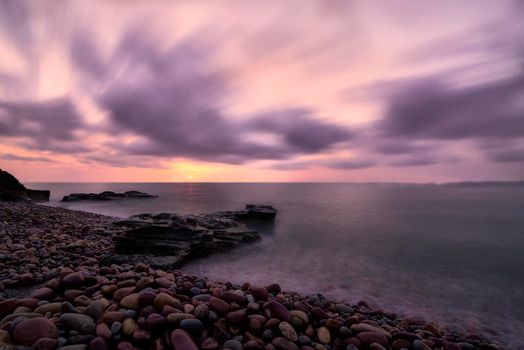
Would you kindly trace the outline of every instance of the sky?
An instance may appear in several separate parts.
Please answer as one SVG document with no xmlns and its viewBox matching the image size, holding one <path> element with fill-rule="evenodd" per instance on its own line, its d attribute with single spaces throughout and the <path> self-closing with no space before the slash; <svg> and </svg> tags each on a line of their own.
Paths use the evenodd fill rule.
<svg viewBox="0 0 524 350">
<path fill-rule="evenodd" d="M 59 1 L 0 0 L 0 167 L 29 182 L 304 181 L 427 182 L 503 180 L 524 180 L 524 6 L 522 1 L 462 0 L 397 1 L 299 0 Z"/>
</svg>

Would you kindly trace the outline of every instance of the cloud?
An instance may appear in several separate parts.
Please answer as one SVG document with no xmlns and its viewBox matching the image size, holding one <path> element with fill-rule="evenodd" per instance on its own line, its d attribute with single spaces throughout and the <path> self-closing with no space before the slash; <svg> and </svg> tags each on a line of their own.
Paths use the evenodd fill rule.
<svg viewBox="0 0 524 350">
<path fill-rule="evenodd" d="M 21 156 L 13 154 L 7 153 L 2 153 L 4 154 L 0 154 L 0 159 L 8 160 L 21 161 L 45 162 L 50 163 L 54 163 L 55 161 L 49 158 L 43 157 L 33 157 Z"/>
<path fill-rule="evenodd" d="M 78 138 L 75 132 L 84 129 L 86 127 L 81 117 L 76 110 L 72 102 L 66 97 L 49 100 L 36 102 L 14 102 L 0 101 L 0 136 L 11 138 L 21 138 L 25 141 L 17 141 L 18 144 L 31 149 L 55 151 L 65 153 L 74 153 L 87 150 L 87 147 L 78 143 Z"/>
<path fill-rule="evenodd" d="M 350 159 L 346 160 L 340 160 L 328 161 L 324 163 L 325 166 L 330 168 L 344 170 L 353 170 L 367 168 L 377 165 L 377 161 L 370 159 Z"/>
<path fill-rule="evenodd" d="M 524 94 L 524 70 L 521 75 L 505 80 L 459 88 L 454 88 L 443 82 L 433 79 L 422 79 L 408 88 L 398 93 L 392 100 L 387 110 L 387 116 L 379 126 L 386 135 L 413 139 L 453 140 L 469 138 L 514 138 L 524 136 L 524 111 L 521 105 L 522 98 Z"/>
<path fill-rule="evenodd" d="M 104 91 L 94 96 L 101 109 L 109 111 L 110 133 L 125 133 L 135 136 L 135 141 L 126 143 L 112 143 L 113 149 L 127 154 L 162 157 L 187 157 L 200 160 L 238 164 L 257 159 L 285 159 L 297 154 L 311 154 L 322 151 L 349 139 L 351 134 L 346 128 L 316 119 L 312 110 L 301 108 L 287 108 L 245 116 L 233 116 L 225 112 L 221 101 L 230 93 L 228 73 L 212 67 L 213 50 L 209 45 L 194 38 L 181 39 L 166 51 L 157 50 L 145 35 L 131 30 L 132 34 L 124 34 L 111 55 L 111 59 L 104 63 L 95 53 L 97 49 L 91 49 L 91 40 L 78 37 L 77 42 L 71 48 L 71 56 L 78 68 L 82 69 L 88 80 L 97 81 Z M 276 142 L 262 141 L 249 141 L 249 135 L 268 132 Z M 120 71 L 117 77 L 111 74 L 116 71 Z M 81 53 L 87 50 L 91 53 L 85 55 Z"/>
</svg>

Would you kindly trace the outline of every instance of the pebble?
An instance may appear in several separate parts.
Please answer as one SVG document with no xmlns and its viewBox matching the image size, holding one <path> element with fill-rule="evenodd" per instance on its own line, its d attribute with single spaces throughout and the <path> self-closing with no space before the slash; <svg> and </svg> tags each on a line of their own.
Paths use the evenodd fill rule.
<svg viewBox="0 0 524 350">
<path fill-rule="evenodd" d="M 227 340 L 223 345 L 223 349 L 238 350 L 243 350 L 243 344 L 236 340 Z"/>
<path fill-rule="evenodd" d="M 328 344 L 330 343 L 331 339 L 330 331 L 325 327 L 320 327 L 317 331 L 317 335 L 318 339 L 321 343 Z"/>
<path fill-rule="evenodd" d="M 40 338 L 45 338 L 58 339 L 58 330 L 54 323 L 49 320 L 49 319 L 41 317 L 34 317 L 36 318 L 22 320 L 14 329 L 13 336 L 14 340 L 21 344 L 30 346 L 37 342 Z"/>
<path fill-rule="evenodd" d="M 198 350 L 198 348 L 190 336 L 187 332 L 181 329 L 176 329 L 171 333 L 170 338 L 171 342 L 175 350 Z"/>
<path fill-rule="evenodd" d="M 282 335 L 289 340 L 294 342 L 298 340 L 298 336 L 295 330 L 292 325 L 286 322 L 282 322 L 279 324 L 279 328 Z"/>
<path fill-rule="evenodd" d="M 291 320 L 291 315 L 290 313 L 285 306 L 280 303 L 276 301 L 273 300 L 268 303 L 268 308 L 273 318 L 274 317 L 280 319 L 281 321 L 290 322 Z"/>
<path fill-rule="evenodd" d="M 195 336 L 197 336 L 201 334 L 204 328 L 204 326 L 202 322 L 198 319 L 183 319 L 180 323 L 180 328 Z"/>
</svg>

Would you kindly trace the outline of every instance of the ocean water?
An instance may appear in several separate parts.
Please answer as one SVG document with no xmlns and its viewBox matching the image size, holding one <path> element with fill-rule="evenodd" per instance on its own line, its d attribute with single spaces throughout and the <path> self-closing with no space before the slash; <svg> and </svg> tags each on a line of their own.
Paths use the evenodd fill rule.
<svg viewBox="0 0 524 350">
<path fill-rule="evenodd" d="M 262 241 L 187 264 L 183 270 L 207 276 L 211 279 L 266 284 L 277 282 L 285 289 L 308 294 L 318 293 L 354 303 L 362 299 L 380 307 L 406 315 L 417 315 L 449 325 L 494 336 L 512 348 L 524 347 L 524 185 L 520 183 L 501 185 L 486 184 L 468 185 L 362 184 L 250 183 L 140 183 L 54 184 L 30 184 L 35 188 L 52 190 L 51 204 L 120 217 L 147 212 L 197 213 L 241 209 L 247 203 L 268 203 L 280 210 L 274 224 L 261 227 Z M 61 196 L 74 192 L 124 191 L 133 189 L 159 195 L 158 199 L 130 200 L 93 203 L 58 203 Z"/>
</svg>

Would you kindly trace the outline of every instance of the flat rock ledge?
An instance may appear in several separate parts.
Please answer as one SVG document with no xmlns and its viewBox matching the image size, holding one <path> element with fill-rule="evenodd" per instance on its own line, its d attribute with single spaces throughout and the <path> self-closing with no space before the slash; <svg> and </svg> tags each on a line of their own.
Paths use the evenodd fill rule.
<svg viewBox="0 0 524 350">
<path fill-rule="evenodd" d="M 243 244 L 257 241 L 261 238 L 258 232 L 247 227 L 246 221 L 256 220 L 271 221 L 276 217 L 276 210 L 270 206 L 248 204 L 244 210 L 212 213 L 197 215 L 181 215 L 166 213 L 156 214 L 142 214 L 133 216 L 126 220 L 115 222 L 116 226 L 130 228 L 127 232 L 116 240 L 114 252 L 101 261 L 105 265 L 135 262 L 145 262 L 150 265 L 159 268 L 169 268 L 178 267 L 191 260 L 219 252 L 224 252 Z"/>
<path fill-rule="evenodd" d="M 139 199 L 154 198 L 158 198 L 158 196 L 149 194 L 144 192 L 136 191 L 127 191 L 123 193 L 118 193 L 111 191 L 105 191 L 100 193 L 74 193 L 67 195 L 62 198 L 61 202 L 87 201 L 104 201 L 124 199 Z"/>
</svg>

